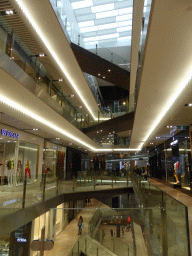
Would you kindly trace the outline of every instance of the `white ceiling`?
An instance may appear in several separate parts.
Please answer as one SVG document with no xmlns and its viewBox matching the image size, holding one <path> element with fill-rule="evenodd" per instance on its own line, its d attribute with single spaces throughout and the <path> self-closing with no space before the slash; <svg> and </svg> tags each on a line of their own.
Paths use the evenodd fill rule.
<svg viewBox="0 0 192 256">
<path fill-rule="evenodd" d="M 192 24 L 192 4 L 191 0 L 182 1 L 182 0 L 157 0 L 152 3 L 152 14 L 149 23 L 149 28 L 146 42 L 139 94 L 136 111 L 131 141 L 131 147 L 138 148 L 148 144 L 151 138 L 158 134 L 163 126 L 167 124 L 171 125 L 174 123 L 180 125 L 190 124 L 192 119 L 191 110 L 183 107 L 184 103 L 187 103 L 191 98 L 192 56 L 192 32 L 190 24 Z"/>
</svg>

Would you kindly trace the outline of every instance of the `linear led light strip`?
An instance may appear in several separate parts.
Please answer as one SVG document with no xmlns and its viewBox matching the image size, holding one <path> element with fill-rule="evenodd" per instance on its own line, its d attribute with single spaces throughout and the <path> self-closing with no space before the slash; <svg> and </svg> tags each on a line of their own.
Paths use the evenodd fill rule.
<svg viewBox="0 0 192 256">
<path fill-rule="evenodd" d="M 43 118 L 31 111 L 22 106 L 18 103 L 17 103 L 12 100 L 11 100 L 4 96 L 0 95 L 0 101 L 9 106 L 34 119 L 60 133 L 68 137 L 81 144 L 94 151 L 96 149 L 94 148 L 76 137 L 72 135 L 66 131 L 60 128 L 56 125 L 55 125 Z"/>
<path fill-rule="evenodd" d="M 183 80 L 181 84 L 180 82 L 175 90 L 175 94 L 174 92 L 171 97 L 167 103 L 168 104 L 165 104 L 163 109 L 153 124 L 151 128 L 147 133 L 147 134 L 144 139 L 142 143 L 141 143 L 139 147 L 141 150 L 144 144 L 155 129 L 160 122 L 171 107 L 175 101 L 184 89 L 189 83 L 192 78 L 191 66 L 188 71 L 189 72 L 188 76 L 186 76 Z"/>
<path fill-rule="evenodd" d="M 92 112 L 85 100 L 82 96 L 81 92 L 78 89 L 76 85 L 70 75 L 65 68 L 62 63 L 62 61 L 52 48 L 52 47 L 47 38 L 44 34 L 44 31 L 42 31 L 37 23 L 37 22 L 32 16 L 30 12 L 31 11 L 29 7 L 28 9 L 27 2 L 29 1 L 18 0 L 14 0 L 16 1 L 26 17 L 29 21 L 34 29 L 41 39 L 51 54 L 52 56 L 58 64 L 72 86 L 79 96 L 90 113 L 94 119 L 94 120 L 98 120 L 97 119 Z"/>
<path fill-rule="evenodd" d="M 18 103 L 2 95 L 0 95 L 0 101 L 9 106 L 21 112 L 35 120 L 36 120 L 54 130 L 68 137 L 90 149 L 95 152 L 99 151 L 103 152 L 103 151 L 107 152 L 118 151 L 139 151 L 136 149 L 137 150 L 131 149 L 97 149 L 93 147 L 69 133 L 65 130 L 62 129 L 50 122 L 43 118 L 31 111 L 22 106 Z M 27 147 L 24 147 L 20 146 L 20 147 L 25 148 Z"/>
</svg>

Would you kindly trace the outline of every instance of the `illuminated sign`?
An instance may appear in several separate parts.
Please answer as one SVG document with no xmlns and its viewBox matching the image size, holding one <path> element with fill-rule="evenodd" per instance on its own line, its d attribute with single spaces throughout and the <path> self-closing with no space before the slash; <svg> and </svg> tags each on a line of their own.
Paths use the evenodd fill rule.
<svg viewBox="0 0 192 256">
<path fill-rule="evenodd" d="M 27 242 L 27 239 L 23 238 L 17 238 L 17 242 Z"/>
<path fill-rule="evenodd" d="M 5 129 L 1 129 L 1 135 L 14 138 L 19 139 L 19 137 L 20 135 L 16 133 L 12 132 L 9 131 Z"/>
<path fill-rule="evenodd" d="M 178 140 L 176 140 L 172 142 L 171 141 L 170 145 L 173 146 L 177 144 L 178 142 Z"/>
</svg>

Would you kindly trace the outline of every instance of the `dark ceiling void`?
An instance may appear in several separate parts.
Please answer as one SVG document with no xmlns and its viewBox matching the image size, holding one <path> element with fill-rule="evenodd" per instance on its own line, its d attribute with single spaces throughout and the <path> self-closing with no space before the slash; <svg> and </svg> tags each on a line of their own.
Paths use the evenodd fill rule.
<svg viewBox="0 0 192 256">
<path fill-rule="evenodd" d="M 117 86 L 101 86 L 99 87 L 104 101 L 105 105 L 113 103 L 113 101 L 124 101 L 128 98 L 129 94 L 129 91 L 126 90 Z"/>
<path fill-rule="evenodd" d="M 126 90 L 129 90 L 130 80 L 130 72 L 129 72 L 110 62 L 91 52 L 73 43 L 71 43 L 71 47 L 80 66 L 83 72 L 87 73 L 94 76 L 104 80 L 120 87 Z"/>
<path fill-rule="evenodd" d="M 82 131 L 83 132 L 89 137 L 92 139 L 95 138 L 102 136 L 108 135 L 110 133 L 116 133 L 125 131 L 130 130 L 132 130 L 133 126 L 134 118 L 134 112 L 130 112 L 119 117 L 116 117 L 112 119 L 97 124 L 89 127 L 87 128 L 83 128 Z"/>
</svg>

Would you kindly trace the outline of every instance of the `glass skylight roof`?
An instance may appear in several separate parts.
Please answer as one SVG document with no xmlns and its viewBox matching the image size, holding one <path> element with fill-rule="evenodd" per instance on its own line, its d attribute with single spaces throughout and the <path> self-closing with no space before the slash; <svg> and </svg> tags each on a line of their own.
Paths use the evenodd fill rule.
<svg viewBox="0 0 192 256">
<path fill-rule="evenodd" d="M 93 44 L 93 42 L 99 42 L 111 39 L 114 43 L 114 40 L 119 41 L 122 36 L 122 40 L 125 40 L 125 35 L 131 35 L 132 25 L 133 0 L 107 0 L 103 1 L 99 0 L 86 0 L 82 1 L 74 0 L 70 0 L 72 8 L 74 9 L 74 13 L 80 28 L 81 35 L 83 39 L 85 44 Z M 147 5 L 147 0 L 145 0 L 145 1 Z"/>
</svg>

